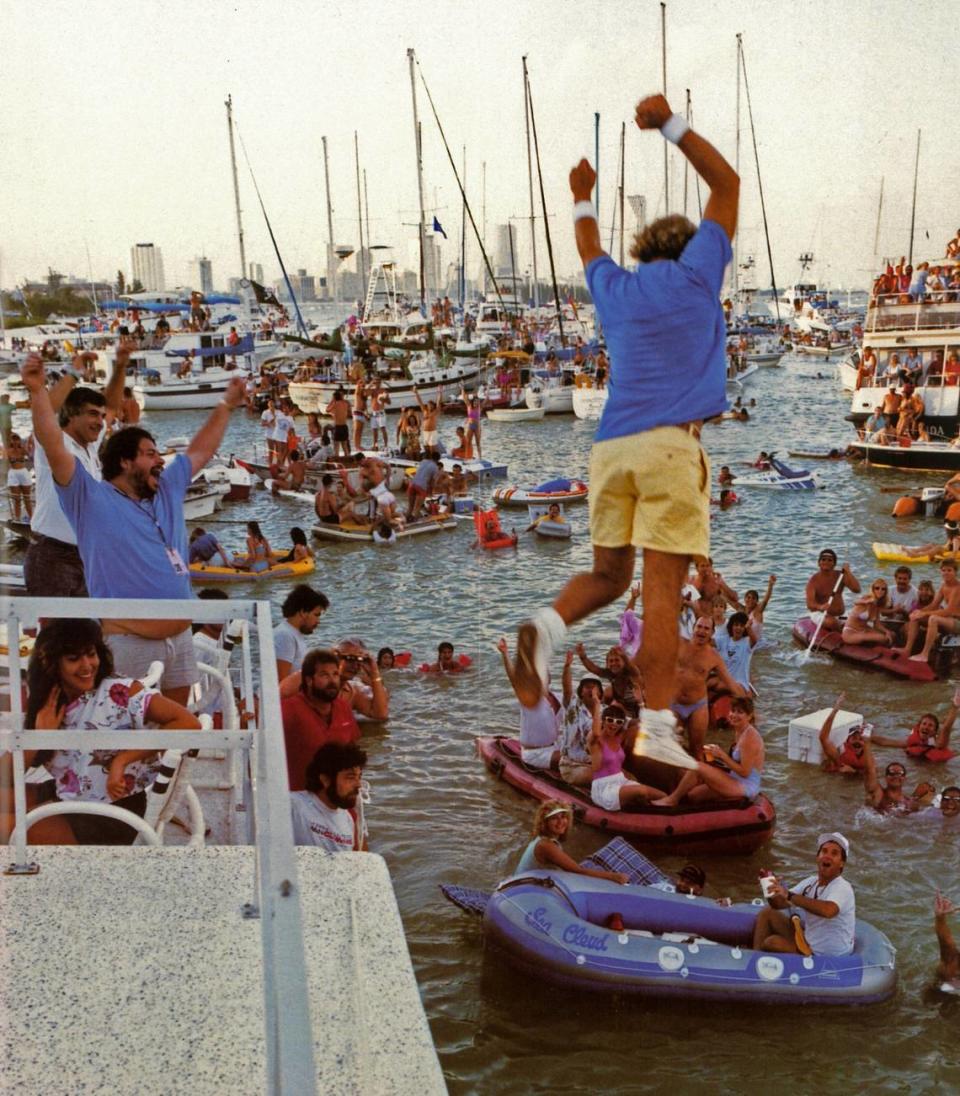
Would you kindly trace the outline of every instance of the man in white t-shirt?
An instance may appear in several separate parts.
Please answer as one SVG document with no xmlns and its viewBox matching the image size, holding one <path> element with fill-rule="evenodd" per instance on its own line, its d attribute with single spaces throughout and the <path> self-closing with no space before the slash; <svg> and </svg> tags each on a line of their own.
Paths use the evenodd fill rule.
<svg viewBox="0 0 960 1096">
<path fill-rule="evenodd" d="M 77 546 L 77 537 L 60 504 L 45 451 L 41 445 L 34 446 L 35 489 L 35 508 L 31 521 L 32 541 L 24 561 L 24 577 L 27 594 L 31 596 L 60 597 L 88 597 L 83 566 Z M 108 411 L 118 414 L 121 404 L 126 367 L 129 361 L 130 347 L 125 341 L 118 344 L 110 378 L 103 392 L 87 387 L 77 387 L 82 356 L 75 356 L 72 371 L 60 379 L 50 391 L 51 404 L 58 413 L 65 445 L 94 480 L 102 479 L 98 448 L 103 436 Z"/>
<path fill-rule="evenodd" d="M 897 567 L 894 573 L 895 584 L 894 588 L 888 591 L 888 599 L 894 615 L 902 620 L 907 620 L 911 612 L 918 607 L 918 594 L 916 588 L 911 584 L 912 574 L 911 569 L 905 565 Z"/>
<path fill-rule="evenodd" d="M 268 460 L 274 459 L 275 450 L 274 431 L 277 415 L 274 400 L 272 398 L 268 399 L 267 404 L 261 415 L 261 426 L 264 431 L 264 437 L 266 444 L 268 455 Z"/>
<path fill-rule="evenodd" d="M 753 945 L 754 949 L 774 952 L 841 956 L 850 954 L 854 948 L 856 908 L 853 887 L 842 876 L 849 852 L 849 842 L 842 833 L 824 833 L 818 838 L 817 873 L 806 878 L 789 890 L 778 881 L 774 883 L 768 896 L 768 907 L 761 910 L 755 923 Z"/>
<path fill-rule="evenodd" d="M 291 430 L 295 431 L 295 422 L 283 405 L 276 412 L 272 435 L 275 460 L 281 464 L 286 461 L 288 452 L 288 437 Z"/>
<path fill-rule="evenodd" d="M 320 847 L 331 853 L 368 851 L 367 833 L 361 810 L 358 817 L 357 804 L 360 796 L 363 769 L 367 761 L 367 754 L 354 744 L 329 742 L 319 748 L 307 767 L 305 780 L 306 790 L 290 793 L 294 844 Z"/>
</svg>

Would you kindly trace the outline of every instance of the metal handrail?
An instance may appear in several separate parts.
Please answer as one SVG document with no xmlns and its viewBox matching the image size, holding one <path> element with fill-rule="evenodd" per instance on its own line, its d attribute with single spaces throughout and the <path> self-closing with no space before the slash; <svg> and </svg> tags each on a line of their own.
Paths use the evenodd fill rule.
<svg viewBox="0 0 960 1096">
<path fill-rule="evenodd" d="M 0 719 L 0 748 L 12 751 L 15 815 L 19 826 L 27 818 L 24 761 L 25 748 L 75 748 L 79 739 L 86 746 L 137 746 L 148 749 L 179 748 L 241 748 L 250 754 L 250 818 L 255 849 L 254 900 L 251 906 L 261 921 L 262 974 L 268 1093 L 316 1094 L 316 1071 L 299 884 L 292 825 L 270 606 L 269 601 L 236 601 L 24 598 L 0 598 L 0 615 L 7 625 L 11 711 Z M 24 716 L 20 683 L 23 664 L 18 644 L 22 619 L 84 618 L 185 620 L 225 624 L 234 618 L 256 623 L 261 687 L 259 713 L 254 730 L 229 729 L 220 731 L 137 730 L 129 732 L 110 730 L 39 731 L 22 727 Z M 252 699 L 252 656 L 249 641 L 242 646 L 244 693 Z M 14 843 L 16 862 L 26 865 L 26 828 L 22 825 Z"/>
</svg>

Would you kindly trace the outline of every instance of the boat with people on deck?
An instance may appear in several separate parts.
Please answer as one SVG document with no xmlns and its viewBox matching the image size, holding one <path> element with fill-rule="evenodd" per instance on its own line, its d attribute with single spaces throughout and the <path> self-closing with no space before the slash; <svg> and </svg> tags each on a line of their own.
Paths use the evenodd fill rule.
<svg viewBox="0 0 960 1096">
<path fill-rule="evenodd" d="M 126 620 L 183 619 L 230 628 L 237 638 L 238 668 L 200 665 L 207 679 L 217 683 L 217 724 L 205 713 L 198 729 L 82 727 L 40 730 L 24 728 L 23 651 L 16 643 L 3 655 L 5 708 L 0 726 L 0 748 L 9 753 L 14 828 L 0 880 L 0 934 L 7 970 L 16 975 L 16 992 L 4 995 L 4 1022 L 0 1027 L 5 1089 L 36 1093 L 67 1076 L 70 1091 L 131 1089 L 117 1078 L 136 1070 L 136 1091 L 318 1093 L 349 1078 L 356 1091 L 441 1093 L 447 1091 L 416 984 L 387 865 L 379 855 L 294 845 L 270 604 L 265 601 L 111 600 L 109 610 Z M 49 799 L 34 794 L 44 766 L 28 769 L 25 750 L 114 750 L 159 750 L 146 786 L 143 817 L 113 803 L 77 798 Z M 28 828 L 54 816 L 103 816 L 125 822 L 137 835 L 129 845 L 27 843 Z M 9 627 L 61 618 L 104 616 L 104 600 L 17 598 L 5 605 Z M 151 685 L 163 668 L 157 662 L 146 679 Z"/>
</svg>

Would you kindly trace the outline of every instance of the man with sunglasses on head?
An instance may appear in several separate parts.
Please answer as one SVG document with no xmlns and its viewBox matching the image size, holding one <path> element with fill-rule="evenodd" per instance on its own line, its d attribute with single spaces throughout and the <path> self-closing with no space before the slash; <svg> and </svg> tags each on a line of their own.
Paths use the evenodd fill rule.
<svg viewBox="0 0 960 1096">
<path fill-rule="evenodd" d="M 806 607 L 810 614 L 825 613 L 821 631 L 839 631 L 843 628 L 841 618 L 844 613 L 843 589 L 848 589 L 853 593 L 860 593 L 861 587 L 846 561 L 838 572 L 837 567 L 837 555 L 832 549 L 826 548 L 821 551 L 818 560 L 818 570 L 808 581 L 806 587 Z"/>
</svg>

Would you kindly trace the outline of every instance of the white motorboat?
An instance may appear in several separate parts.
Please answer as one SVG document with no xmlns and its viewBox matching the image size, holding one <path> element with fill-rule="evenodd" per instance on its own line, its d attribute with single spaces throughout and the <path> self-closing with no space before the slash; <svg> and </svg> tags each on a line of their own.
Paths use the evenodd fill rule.
<svg viewBox="0 0 960 1096">
<path fill-rule="evenodd" d="M 476 359 L 448 359 L 439 357 L 433 351 L 413 354 L 408 361 L 401 361 L 385 375 L 381 376 L 383 390 L 389 397 L 389 409 L 394 410 L 418 406 L 414 387 L 425 402 L 436 400 L 442 388 L 457 393 L 461 386 L 469 390 L 476 389 L 482 364 Z M 322 412 L 333 399 L 337 390 L 347 393 L 351 386 L 349 381 L 332 378 L 290 383 L 288 391 L 289 397 L 301 411 L 308 414 Z"/>
<path fill-rule="evenodd" d="M 546 414 L 560 414 L 573 412 L 573 398 L 575 386 L 571 384 L 563 384 L 561 377 L 553 378 L 535 377 L 524 390 L 525 401 L 528 407 L 533 408 L 542 407 Z"/>
<path fill-rule="evenodd" d="M 253 338 L 247 335 L 235 346 L 228 346 L 223 332 L 178 332 L 171 334 L 157 349 L 138 349 L 131 354 L 130 367 L 134 372 L 133 396 L 144 411 L 195 409 L 210 409 L 218 404 L 232 378 L 245 375 L 252 366 Z"/>
<path fill-rule="evenodd" d="M 572 398 L 572 408 L 577 418 L 588 420 L 599 420 L 608 397 L 608 390 L 605 386 L 603 389 L 582 387 L 575 387 Z"/>
<path fill-rule="evenodd" d="M 538 421 L 544 418 L 546 411 L 544 407 L 534 408 L 526 407 L 492 408 L 486 412 L 486 416 L 489 420 L 497 422 L 521 422 Z"/>
</svg>

